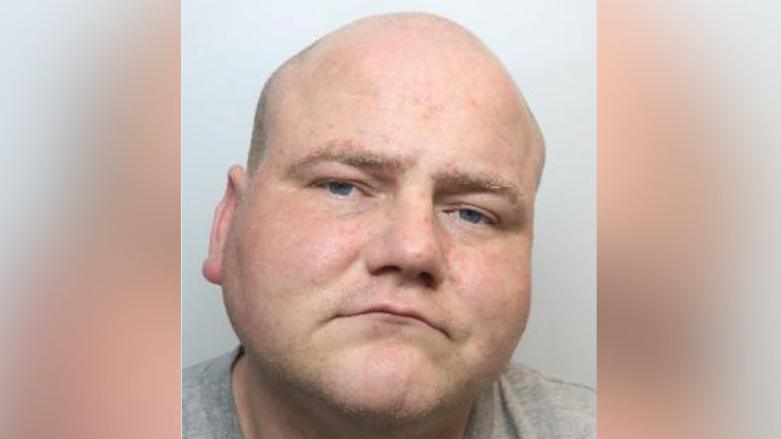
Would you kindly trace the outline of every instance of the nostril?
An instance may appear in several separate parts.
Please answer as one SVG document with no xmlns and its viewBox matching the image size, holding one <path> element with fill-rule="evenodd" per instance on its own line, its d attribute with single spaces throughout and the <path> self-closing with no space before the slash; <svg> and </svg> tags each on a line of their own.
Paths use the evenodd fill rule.
<svg viewBox="0 0 781 439">
<path fill-rule="evenodd" d="M 389 266 L 384 266 L 380 267 L 372 272 L 372 274 L 377 275 L 381 275 L 393 273 L 401 273 L 402 271 L 400 267 L 391 265 L 387 265 Z"/>
<path fill-rule="evenodd" d="M 430 288 L 434 287 L 435 283 L 435 279 L 434 278 L 430 273 L 426 272 L 423 272 L 419 274 L 420 278 L 425 285 L 425 286 Z"/>
</svg>

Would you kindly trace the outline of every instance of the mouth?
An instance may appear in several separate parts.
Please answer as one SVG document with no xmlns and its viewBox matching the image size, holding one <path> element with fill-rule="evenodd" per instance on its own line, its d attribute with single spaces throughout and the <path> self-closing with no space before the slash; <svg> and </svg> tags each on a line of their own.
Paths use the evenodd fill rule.
<svg viewBox="0 0 781 439">
<path fill-rule="evenodd" d="M 449 337 L 446 331 L 434 323 L 427 317 L 423 314 L 414 310 L 400 308 L 384 305 L 380 305 L 367 308 L 355 313 L 343 315 L 344 317 L 363 316 L 368 316 L 375 315 L 379 317 L 388 317 L 392 319 L 399 319 L 399 321 L 407 321 L 418 324 L 422 324 L 443 334 L 447 337 Z"/>
</svg>

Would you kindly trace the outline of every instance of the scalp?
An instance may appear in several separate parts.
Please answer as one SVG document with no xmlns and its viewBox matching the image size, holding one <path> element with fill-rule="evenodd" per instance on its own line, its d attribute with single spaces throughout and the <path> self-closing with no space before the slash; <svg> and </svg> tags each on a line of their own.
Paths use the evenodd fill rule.
<svg viewBox="0 0 781 439">
<path fill-rule="evenodd" d="M 422 100 L 435 95 L 461 96 L 458 102 L 475 104 L 477 97 L 492 104 L 489 110 L 498 119 L 504 119 L 520 133 L 517 140 L 534 169 L 535 185 L 539 182 L 544 160 L 544 143 L 540 129 L 514 81 L 498 59 L 476 36 L 460 25 L 443 17 L 424 13 L 397 13 L 369 17 L 353 22 L 322 37 L 281 65 L 271 76 L 264 87 L 257 107 L 248 164 L 250 174 L 260 166 L 268 146 L 269 131 L 275 128 L 274 112 L 283 104 L 295 101 L 295 105 L 305 105 L 319 92 L 348 86 L 351 92 L 377 96 L 390 89 L 404 89 L 407 99 Z"/>
</svg>

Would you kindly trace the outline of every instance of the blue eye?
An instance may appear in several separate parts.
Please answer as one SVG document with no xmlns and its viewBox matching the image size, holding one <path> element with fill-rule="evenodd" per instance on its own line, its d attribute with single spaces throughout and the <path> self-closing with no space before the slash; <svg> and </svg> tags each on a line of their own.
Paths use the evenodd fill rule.
<svg viewBox="0 0 781 439">
<path fill-rule="evenodd" d="M 330 181 L 325 184 L 325 188 L 330 192 L 335 195 L 342 196 L 348 196 L 356 189 L 355 185 L 349 183 L 338 181 Z"/>
<path fill-rule="evenodd" d="M 472 209 L 462 208 L 458 210 L 458 214 L 459 218 L 465 221 L 475 224 L 479 224 L 485 222 L 490 222 L 486 216 L 478 211 Z"/>
</svg>

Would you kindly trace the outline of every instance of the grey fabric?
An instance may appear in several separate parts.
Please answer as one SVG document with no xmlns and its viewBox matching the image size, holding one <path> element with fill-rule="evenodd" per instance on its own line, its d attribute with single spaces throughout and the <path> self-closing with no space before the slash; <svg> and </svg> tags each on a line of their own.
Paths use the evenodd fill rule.
<svg viewBox="0 0 781 439">
<path fill-rule="evenodd" d="M 183 371 L 182 380 L 182 428 L 183 438 L 194 439 L 210 439 L 214 438 L 229 439 L 242 437 L 240 425 L 236 414 L 231 383 L 231 371 L 233 363 L 241 351 L 240 346 L 232 351 L 218 357 L 188 368 Z"/>
<path fill-rule="evenodd" d="M 545 375 L 524 366 L 511 364 L 497 382 L 479 397 L 471 413 L 466 435 L 466 439 L 507 439 L 511 438 L 538 439 L 564 438 L 571 439 L 592 438 L 596 436 L 595 427 L 595 391 L 588 387 Z M 238 347 L 231 352 L 186 369 L 183 373 L 183 437 L 189 439 L 219 438 L 224 439 L 241 439 L 241 432 L 235 409 L 231 385 L 231 367 L 241 351 Z"/>
</svg>

